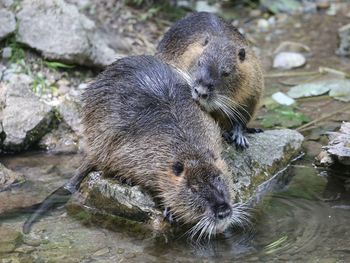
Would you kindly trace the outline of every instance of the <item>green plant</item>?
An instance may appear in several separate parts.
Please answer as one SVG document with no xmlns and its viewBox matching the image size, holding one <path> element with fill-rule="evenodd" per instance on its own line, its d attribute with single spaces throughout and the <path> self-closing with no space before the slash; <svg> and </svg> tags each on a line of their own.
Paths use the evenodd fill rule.
<svg viewBox="0 0 350 263">
<path fill-rule="evenodd" d="M 18 63 L 25 58 L 25 54 L 24 45 L 16 41 L 15 36 L 11 36 L 5 41 L 5 45 L 6 47 L 10 47 L 12 50 L 10 60 L 11 63 Z"/>
<path fill-rule="evenodd" d="M 304 123 L 309 122 L 310 120 L 307 116 L 300 112 L 295 111 L 292 107 L 284 106 L 279 106 L 270 110 L 268 113 L 263 119 L 261 123 L 264 128 L 269 128 L 277 126 L 287 127 L 290 128 L 297 127 Z"/>
<path fill-rule="evenodd" d="M 70 65 L 59 62 L 53 61 L 43 61 L 43 64 L 49 68 L 54 70 L 61 69 L 70 69 L 75 67 L 75 65 Z"/>
</svg>

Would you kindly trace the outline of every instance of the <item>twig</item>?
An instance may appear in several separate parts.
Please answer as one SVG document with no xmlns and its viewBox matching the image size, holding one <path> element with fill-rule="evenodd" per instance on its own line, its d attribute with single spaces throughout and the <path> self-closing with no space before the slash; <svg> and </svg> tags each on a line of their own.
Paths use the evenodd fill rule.
<svg viewBox="0 0 350 263">
<path fill-rule="evenodd" d="M 307 97 L 301 98 L 300 98 L 295 99 L 299 102 L 315 101 L 327 99 L 331 98 L 330 97 L 329 95 L 322 95 L 320 96 Z"/>
<path fill-rule="evenodd" d="M 299 131 L 305 130 L 306 128 L 315 124 L 321 121 L 329 118 L 339 113 L 344 112 L 348 110 L 350 110 L 350 105 L 348 105 L 342 108 L 325 115 L 310 122 L 298 127 L 296 130 Z"/>
<path fill-rule="evenodd" d="M 265 74 L 264 77 L 266 78 L 270 78 L 287 77 L 291 77 L 306 76 L 319 75 L 323 74 L 317 71 L 313 71 L 311 72 L 291 72 L 277 73 Z"/>
</svg>

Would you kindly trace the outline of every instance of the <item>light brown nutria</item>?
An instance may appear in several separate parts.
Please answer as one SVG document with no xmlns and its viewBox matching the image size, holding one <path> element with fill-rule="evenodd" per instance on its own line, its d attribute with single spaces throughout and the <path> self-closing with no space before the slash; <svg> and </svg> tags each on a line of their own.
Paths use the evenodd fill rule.
<svg viewBox="0 0 350 263">
<path fill-rule="evenodd" d="M 160 60 L 149 56 L 137 56 L 121 59 L 109 66 L 85 91 L 83 95 L 82 119 L 87 146 L 85 161 L 90 164 L 82 166 L 102 171 L 105 176 L 117 177 L 142 186 L 157 194 L 161 201 L 170 222 L 173 217 L 180 222 L 194 224 L 191 236 L 208 236 L 223 231 L 232 223 L 241 224 L 246 218 L 246 213 L 239 204 L 232 205 L 230 195 L 222 176 L 227 173 L 226 163 L 221 157 L 222 150 L 220 129 L 213 119 L 203 112 L 191 98 L 190 88 L 181 74 Z M 74 187 L 67 187 L 74 190 L 85 175 L 81 174 L 73 183 Z M 87 168 L 82 169 L 86 175 Z"/>
<path fill-rule="evenodd" d="M 247 123 L 255 116 L 264 88 L 263 76 L 259 62 L 244 36 L 232 25 L 214 14 L 203 12 L 198 12 L 189 15 L 175 23 L 165 34 L 157 48 L 157 57 L 190 74 L 193 80 L 192 91 L 192 98 L 200 104 L 204 110 L 211 114 L 219 123 L 220 127 L 225 131 L 224 136 L 229 142 L 233 142 L 240 148 L 247 148 L 249 144 L 243 133 L 244 131 L 251 132 L 260 132 L 260 129 L 246 128 Z"/>
</svg>

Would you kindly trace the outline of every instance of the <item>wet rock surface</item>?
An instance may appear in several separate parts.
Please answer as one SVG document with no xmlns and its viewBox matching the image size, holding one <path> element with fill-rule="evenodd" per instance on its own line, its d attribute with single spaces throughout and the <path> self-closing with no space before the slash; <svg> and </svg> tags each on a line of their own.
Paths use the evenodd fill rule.
<svg viewBox="0 0 350 263">
<path fill-rule="evenodd" d="M 11 187 L 17 186 L 25 182 L 25 179 L 23 174 L 18 173 L 6 168 L 3 164 L 0 163 L 0 192 L 5 191 L 11 189 Z"/>
<path fill-rule="evenodd" d="M 46 0 L 32 1 L 28 0 L 23 2 L 23 9 L 17 14 L 18 24 L 18 29 L 17 40 L 41 52 L 43 56 L 49 59 L 84 65 L 89 65 L 101 67 L 109 64 L 119 57 L 100 37 L 96 35 L 96 27 L 93 21 L 89 19 L 84 15 L 80 14 L 76 6 L 68 4 L 62 0 L 52 1 Z"/>
<path fill-rule="evenodd" d="M 251 135 L 248 138 L 251 146 L 246 150 L 242 152 L 237 151 L 231 146 L 227 146 L 223 154 L 228 163 L 230 170 L 230 174 L 228 178 L 224 178 L 227 183 L 230 190 L 238 195 L 238 200 L 233 201 L 247 202 L 252 196 L 258 186 L 270 179 L 273 175 L 286 166 L 291 159 L 298 154 L 304 137 L 299 133 L 294 130 L 273 130 Z M 161 228 L 158 222 L 161 221 L 162 213 L 156 205 L 150 195 L 142 191 L 139 187 L 120 184 L 117 179 L 107 179 L 102 177 L 100 173 L 91 173 L 84 181 L 81 186 L 81 190 L 76 194 L 72 201 L 68 206 L 72 213 L 76 214 L 83 210 L 88 213 L 109 215 L 116 216 L 124 216 L 132 220 L 143 222 L 147 222 L 151 225 Z"/>
<path fill-rule="evenodd" d="M 53 130 L 47 134 L 40 140 L 38 144 L 39 148 L 43 149 L 53 154 L 69 154 L 76 153 L 80 151 L 79 142 L 79 138 L 75 132 L 64 122 L 61 122 L 57 128 L 57 129 Z"/>
<path fill-rule="evenodd" d="M 28 149 L 32 144 L 36 142 L 51 129 L 55 118 L 55 115 L 52 107 L 40 101 L 32 92 L 30 86 L 33 80 L 28 75 L 22 74 L 12 74 L 8 82 L 1 83 L 0 104 L 1 142 L 0 149 L 4 151 L 18 151 Z"/>
<path fill-rule="evenodd" d="M 65 97 L 61 103 L 57 106 L 57 109 L 60 115 L 60 116 L 64 122 L 68 124 L 71 129 L 76 133 L 80 135 L 82 134 L 81 118 L 80 111 L 80 101 Z"/>
<path fill-rule="evenodd" d="M 0 226 L 0 237 L 1 235 L 0 244 L 0 257 L 2 253 L 8 253 L 14 251 L 17 245 L 18 246 L 21 242 L 22 234 L 16 230 L 15 230 L 11 228 Z"/>
<path fill-rule="evenodd" d="M 15 17 L 13 13 L 5 9 L 0 9 L 0 41 L 5 38 L 9 35 L 15 31 L 16 27 L 16 22 Z"/>
</svg>

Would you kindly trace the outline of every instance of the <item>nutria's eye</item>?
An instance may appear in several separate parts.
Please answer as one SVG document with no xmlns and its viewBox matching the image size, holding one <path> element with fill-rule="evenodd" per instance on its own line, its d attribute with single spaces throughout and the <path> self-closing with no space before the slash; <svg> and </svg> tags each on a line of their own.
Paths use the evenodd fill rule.
<svg viewBox="0 0 350 263">
<path fill-rule="evenodd" d="M 193 186 L 191 187 L 190 188 L 192 193 L 197 193 L 198 191 L 198 187 L 197 186 Z"/>
<path fill-rule="evenodd" d="M 209 42 L 209 37 L 206 37 L 204 41 L 203 46 L 206 46 Z"/>
<path fill-rule="evenodd" d="M 245 60 L 246 54 L 245 49 L 243 48 L 239 50 L 239 55 L 238 53 L 240 61 L 243 62 Z"/>
<path fill-rule="evenodd" d="M 230 72 L 228 71 L 224 71 L 224 73 L 223 71 L 221 75 L 224 77 L 228 77 L 230 74 Z"/>
<path fill-rule="evenodd" d="M 182 163 L 178 162 L 176 162 L 175 164 L 174 162 L 172 169 L 173 167 L 173 171 L 176 176 L 180 176 L 184 169 L 184 167 Z"/>
</svg>

